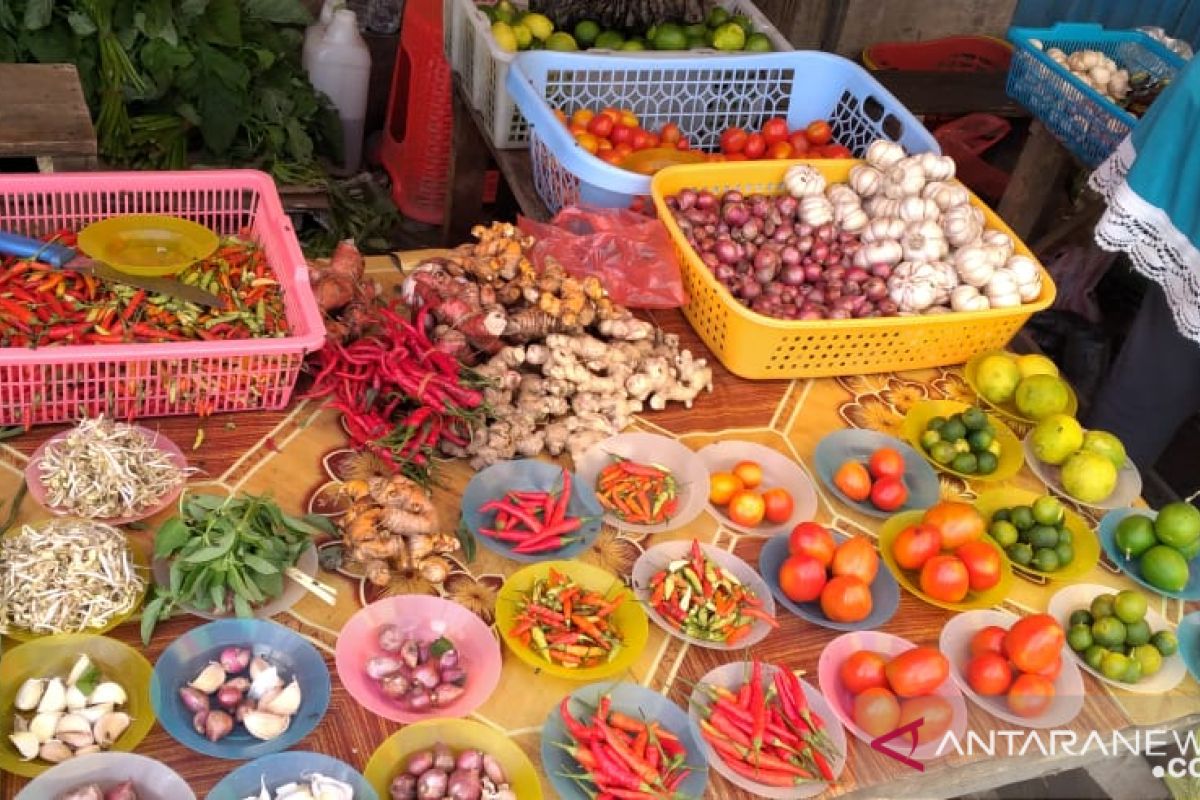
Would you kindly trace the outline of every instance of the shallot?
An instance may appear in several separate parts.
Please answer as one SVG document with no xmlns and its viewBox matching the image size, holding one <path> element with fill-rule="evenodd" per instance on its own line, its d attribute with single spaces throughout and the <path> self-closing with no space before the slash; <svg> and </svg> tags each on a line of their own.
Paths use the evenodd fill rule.
<svg viewBox="0 0 1200 800">
<path fill-rule="evenodd" d="M 433 748 L 420 751 L 411 755 L 402 770 L 393 777 L 389 786 L 390 800 L 515 800 L 516 795 L 509 785 L 504 771 L 491 755 L 475 750 L 464 750 L 457 755 L 445 744 L 439 743 Z"/>
<path fill-rule="evenodd" d="M 378 682 L 382 693 L 396 702 L 401 709 L 415 713 L 422 713 L 453 704 L 464 695 L 468 676 L 458 651 L 450 640 L 444 637 L 433 640 L 420 640 L 407 636 L 390 624 L 380 628 L 376 635 L 379 648 L 389 655 L 374 655 L 365 662 L 364 670 L 370 679 Z M 453 764 L 443 771 L 450 773 L 453 769 Z"/>
</svg>

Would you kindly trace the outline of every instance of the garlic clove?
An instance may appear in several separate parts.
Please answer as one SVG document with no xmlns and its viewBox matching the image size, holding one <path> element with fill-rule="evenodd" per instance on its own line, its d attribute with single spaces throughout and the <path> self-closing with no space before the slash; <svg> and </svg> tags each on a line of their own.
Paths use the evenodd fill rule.
<svg viewBox="0 0 1200 800">
<path fill-rule="evenodd" d="M 124 733 L 129 727 L 131 723 L 131 718 L 126 712 L 110 712 L 99 719 L 95 724 L 92 732 L 96 743 L 103 748 L 111 747 Z"/>
<path fill-rule="evenodd" d="M 33 759 L 39 754 L 40 743 L 36 735 L 29 731 L 11 733 L 8 738 L 20 755 L 21 760 L 25 761 L 29 761 Z"/>
<path fill-rule="evenodd" d="M 248 668 L 249 675 L 252 681 L 261 673 L 272 667 L 262 656 L 255 656 L 251 661 Z"/>
<path fill-rule="evenodd" d="M 353 800 L 355 790 L 346 782 L 319 774 L 315 774 L 310 777 L 314 800 Z"/>
<path fill-rule="evenodd" d="M 289 718 L 263 711 L 255 710 L 247 713 L 242 720 L 242 724 L 251 735 L 261 740 L 268 741 L 276 738 L 286 731 L 290 723 Z"/>
<path fill-rule="evenodd" d="M 91 705 L 77 711 L 76 713 L 86 719 L 92 726 L 103 716 L 113 710 L 114 706 L 110 703 L 102 703 L 104 704 Z"/>
<path fill-rule="evenodd" d="M 34 716 L 29 723 L 28 730 L 35 736 L 39 743 L 43 743 L 52 739 L 55 734 L 59 719 L 63 716 L 63 712 L 59 711 L 42 712 Z"/>
<path fill-rule="evenodd" d="M 83 747 L 77 748 L 74 753 L 75 757 L 99 753 L 102 752 L 102 748 L 98 745 L 94 743 Z"/>
<path fill-rule="evenodd" d="M 108 681 L 98 685 L 89 696 L 88 700 L 90 705 L 95 705 L 109 703 L 119 706 L 124 705 L 127 701 L 127 693 L 121 685 L 115 682 Z"/>
<path fill-rule="evenodd" d="M 63 742 L 55 739 L 51 739 L 41 745 L 38 755 L 42 760 L 52 763 L 59 763 L 71 758 L 74 755 L 69 746 Z"/>
<path fill-rule="evenodd" d="M 302 699 L 301 690 L 295 678 L 269 700 L 264 699 L 259 706 L 262 710 L 283 716 L 290 716 L 298 712 Z"/>
<path fill-rule="evenodd" d="M 248 692 L 248 696 L 252 699 L 257 701 L 273 689 L 280 687 L 284 684 L 275 667 L 270 666 L 259 672 L 252 680 L 251 686 Z"/>
<path fill-rule="evenodd" d="M 66 696 L 66 707 L 68 710 L 75 711 L 83 708 L 89 705 L 88 698 L 77 686 L 72 685 L 67 689 Z"/>
<path fill-rule="evenodd" d="M 41 679 L 31 678 L 23 682 L 15 696 L 14 703 L 15 709 L 19 711 L 30 711 L 36 709 L 41 699 L 44 689 L 45 681 Z"/>
<path fill-rule="evenodd" d="M 206 694 L 213 694 L 226 680 L 226 672 L 220 663 L 214 661 L 208 663 L 194 679 L 188 685 Z"/>
<path fill-rule="evenodd" d="M 68 687 L 74 687 L 77 683 L 92 667 L 93 663 L 88 655 L 82 654 L 77 659 L 70 671 L 66 683 Z"/>
<path fill-rule="evenodd" d="M 72 749 L 72 751 L 77 751 L 82 748 L 92 746 L 96 744 L 93 735 L 89 732 L 66 732 L 58 735 L 58 739 Z"/>
<path fill-rule="evenodd" d="M 48 680 L 37 707 L 38 713 L 49 712 L 60 712 L 66 710 L 66 688 L 62 680 L 56 677 Z"/>
<path fill-rule="evenodd" d="M 62 734 L 73 733 L 86 733 L 90 736 L 92 728 L 91 724 L 86 718 L 81 715 L 73 713 L 62 715 L 58 720 L 55 727 L 55 738 L 62 739 Z"/>
</svg>

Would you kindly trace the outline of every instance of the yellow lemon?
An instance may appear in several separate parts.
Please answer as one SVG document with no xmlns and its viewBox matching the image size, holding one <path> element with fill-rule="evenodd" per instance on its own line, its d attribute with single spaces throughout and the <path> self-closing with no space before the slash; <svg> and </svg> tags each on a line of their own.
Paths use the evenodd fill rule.
<svg viewBox="0 0 1200 800">
<path fill-rule="evenodd" d="M 993 403 L 1005 403 L 1012 398 L 1022 377 L 1015 359 L 1006 353 L 997 353 L 987 357 L 980 362 L 976 374 L 976 379 L 981 396 Z"/>
<path fill-rule="evenodd" d="M 533 36 L 543 41 L 547 40 L 554 31 L 554 26 L 551 20 L 544 15 L 537 13 L 525 14 L 520 23 L 529 28 Z"/>
<path fill-rule="evenodd" d="M 1059 370 L 1055 363 L 1046 356 L 1039 354 L 1025 354 L 1017 356 L 1017 365 L 1022 377 L 1029 377 L 1035 375 L 1046 375 L 1059 376 Z"/>
<path fill-rule="evenodd" d="M 1066 414 L 1057 414 L 1044 419 L 1037 424 L 1032 433 L 1031 445 L 1035 455 L 1039 461 L 1054 465 L 1060 465 L 1071 455 L 1083 447 L 1085 439 L 1084 431 L 1076 419 Z"/>
<path fill-rule="evenodd" d="M 1064 489 L 1074 498 L 1086 503 L 1100 502 L 1109 497 L 1115 488 L 1118 479 L 1117 470 L 1109 459 L 1097 453 L 1081 450 L 1067 458 L 1062 468 L 1061 478 Z"/>
<path fill-rule="evenodd" d="M 533 37 L 531 30 L 523 23 L 519 23 L 512 26 L 519 49 L 523 50 L 529 47 L 532 41 Z"/>
<path fill-rule="evenodd" d="M 504 22 L 498 21 L 492 24 L 491 29 L 492 34 L 500 48 L 507 52 L 516 52 L 518 49 L 518 40 L 515 32 L 512 26 Z"/>
<path fill-rule="evenodd" d="M 1037 374 L 1021 379 L 1015 394 L 1015 405 L 1020 413 L 1034 420 L 1039 420 L 1064 412 L 1069 404 L 1069 394 L 1066 382 L 1061 378 L 1047 374 Z"/>
</svg>

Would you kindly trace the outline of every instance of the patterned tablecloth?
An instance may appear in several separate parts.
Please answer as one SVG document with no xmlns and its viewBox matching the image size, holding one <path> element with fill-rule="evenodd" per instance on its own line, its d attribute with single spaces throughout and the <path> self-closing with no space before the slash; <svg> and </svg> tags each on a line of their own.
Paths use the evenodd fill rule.
<svg viewBox="0 0 1200 800">
<path fill-rule="evenodd" d="M 717 440 L 743 439 L 766 444 L 797 460 L 811 476 L 815 445 L 827 432 L 848 426 L 896 433 L 907 409 L 924 398 L 974 399 L 958 368 L 808 381 L 748 382 L 717 368 L 714 392 L 702 396 L 691 410 L 676 408 L 639 417 L 637 427 L 675 437 L 693 449 Z M 199 472 L 191 485 L 196 491 L 270 493 L 288 510 L 336 513 L 331 503 L 339 480 L 373 470 L 372 459 L 349 451 L 336 413 L 302 399 L 281 412 L 149 421 L 182 446 Z M 338 630 L 359 607 L 387 594 L 441 593 L 492 621 L 497 592 L 506 576 L 520 566 L 481 548 L 469 564 L 458 553 L 448 580 L 438 588 L 418 578 L 395 579 L 385 590 L 376 589 L 351 567 L 318 575 L 340 589 L 336 607 L 307 596 L 277 620 L 307 636 L 326 652 L 335 692 L 325 720 L 297 748 L 326 752 L 362 768 L 377 745 L 399 727 L 358 707 L 338 681 L 331 658 Z M 972 783 L 998 783 L 1062 766 L 1057 757 L 1033 751 L 1016 760 L 951 755 L 928 764 L 919 774 L 851 738 L 848 766 L 834 791 L 941 796 Z M 506 652 L 499 688 L 474 716 L 504 731 L 537 762 L 540 728 L 551 708 L 578 684 L 541 675 Z M 1087 703 L 1071 727 L 1081 734 L 1178 722 L 1200 711 L 1200 687 L 1189 677 L 1170 695 L 1149 698 L 1115 690 L 1085 674 Z M 645 547 L 668 538 L 698 538 L 734 552 L 754 565 L 764 540 L 723 527 L 707 513 L 682 529 L 648 538 L 606 528 L 582 559 L 626 576 Z M 686 706 L 689 684 L 735 656 L 689 646 L 651 626 L 650 642 L 628 676 Z M 815 684 L 818 655 L 837 632 L 812 625 L 780 609 L 781 628 L 753 649 L 757 657 L 807 671 Z M 166 762 L 184 776 L 200 797 L 235 765 L 188 752 L 157 726 L 137 751 Z M 899 610 L 882 630 L 933 645 L 950 614 L 903 592 Z M 12 497 L 32 450 L 61 426 L 39 429 L 0 445 L 0 499 Z M 464 462 L 444 463 L 434 497 L 448 531 L 457 522 L 459 498 L 472 473 Z M 818 520 L 846 531 L 874 535 L 880 521 L 852 512 L 817 484 L 820 501 Z M 1018 577 L 1007 605 L 1019 612 L 1044 610 L 1054 587 Z M 175 636 L 202 621 L 182 616 L 161 624 L 146 654 L 152 661 Z M 679 313 L 659 313 L 655 319 L 699 354 L 705 350 Z M 749 797 L 713 772 L 707 797 L 724 799 Z M 1126 586 L 1130 583 L 1103 561 L 1084 581 Z M 973 498 L 977 487 L 952 477 L 942 477 L 943 496 Z M 1012 728 L 969 703 L 971 729 Z M 387 283 L 398 275 L 388 259 L 373 259 L 370 272 Z M 12 799 L 25 780 L 0 774 L 0 800 Z M 1027 467 L 1008 484 L 1037 490 L 1040 484 Z M 1179 602 L 1152 603 L 1174 622 L 1184 612 Z M 22 522 L 45 517 L 28 498 L 21 510 Z M 112 634 L 130 643 L 137 641 L 136 624 L 126 624 Z M 151 538 L 157 518 L 131 536 Z M 192 448 L 202 426 L 203 442 Z M 547 798 L 555 795 L 544 780 Z"/>
</svg>

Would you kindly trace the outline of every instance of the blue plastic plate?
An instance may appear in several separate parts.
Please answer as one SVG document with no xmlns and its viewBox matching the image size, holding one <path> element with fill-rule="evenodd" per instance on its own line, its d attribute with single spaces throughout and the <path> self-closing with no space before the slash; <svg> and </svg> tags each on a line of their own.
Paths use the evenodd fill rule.
<svg viewBox="0 0 1200 800">
<path fill-rule="evenodd" d="M 940 500 L 940 487 L 936 473 L 927 460 L 912 447 L 898 439 L 876 431 L 859 429 L 841 429 L 829 433 L 818 442 L 814 455 L 815 469 L 823 485 L 845 504 L 866 515 L 884 519 L 898 512 L 928 508 Z M 854 501 L 843 494 L 834 483 L 834 474 L 845 461 L 852 460 L 866 464 L 873 452 L 883 447 L 890 447 L 901 453 L 905 462 L 903 481 L 909 493 L 907 501 L 896 511 L 882 511 L 867 501 Z"/>
<path fill-rule="evenodd" d="M 1178 592 L 1166 591 L 1155 587 L 1142 577 L 1139 558 L 1126 559 L 1116 545 L 1115 535 L 1120 522 L 1128 516 L 1138 514 L 1152 519 L 1156 518 L 1157 513 L 1149 509 L 1119 508 L 1108 512 L 1100 521 L 1098 532 L 1101 544 L 1109 559 L 1131 578 L 1151 591 L 1160 595 L 1182 600 L 1200 600 L 1200 556 L 1189 561 L 1189 579 L 1183 590 Z"/>
<path fill-rule="evenodd" d="M 319 724 L 329 705 L 331 689 L 329 672 L 324 659 L 312 644 L 290 629 L 268 620 L 246 619 L 222 619 L 192 629 L 175 640 L 158 658 L 151 681 L 151 699 L 160 723 L 175 740 L 194 751 L 217 758 L 244 760 L 285 750 L 297 744 Z M 215 743 L 194 731 L 191 716 L 178 696 L 178 690 L 193 680 L 207 663 L 217 659 L 222 649 L 231 645 L 245 645 L 276 667 L 285 681 L 298 678 L 302 696 L 301 706 L 284 733 L 269 741 L 258 740 L 237 724 L 230 734 Z"/>
<path fill-rule="evenodd" d="M 776 599 L 782 606 L 795 615 L 822 627 L 843 631 L 872 630 L 877 629 L 889 621 L 898 608 L 900 592 L 898 584 L 881 559 L 878 571 L 870 587 L 872 599 L 872 610 L 868 617 L 858 623 L 845 623 L 832 621 L 826 617 L 818 602 L 796 603 L 787 598 L 779 584 L 778 575 L 781 564 L 788 558 L 788 536 L 780 535 L 767 541 L 760 552 L 758 564 L 759 571 Z M 838 531 L 831 531 L 835 540 L 839 544 L 850 537 Z"/>
<path fill-rule="evenodd" d="M 1179 651 L 1189 672 L 1195 680 L 1200 681 L 1200 610 L 1186 615 L 1181 619 L 1176 630 Z"/>
<path fill-rule="evenodd" d="M 494 512 L 479 513 L 478 509 L 488 501 L 502 498 L 508 491 L 554 491 L 562 486 L 562 469 L 553 464 L 531 458 L 497 463 L 476 474 L 466 487 L 461 504 L 463 521 L 482 546 L 500 555 L 522 563 L 573 558 L 590 546 L 600 532 L 603 522 L 603 509 L 592 487 L 572 476 L 572 490 L 567 514 L 585 518 L 579 531 L 573 534 L 583 538 L 557 550 L 531 554 L 514 553 L 511 545 L 481 534 L 479 529 L 492 527 Z"/>
<path fill-rule="evenodd" d="M 708 782 L 704 751 L 701 747 L 697 732 L 687 713 L 663 695 L 643 686 L 631 683 L 598 682 L 582 687 L 571 694 L 570 711 L 576 719 L 589 719 L 589 708 L 594 708 L 603 694 L 610 694 L 613 708 L 636 718 L 656 721 L 680 739 L 687 754 L 687 765 L 693 771 L 676 789 L 676 796 L 702 798 Z M 541 732 L 540 754 L 543 771 L 561 800 L 587 800 L 588 796 L 563 773 L 579 774 L 584 770 L 558 744 L 569 744 L 571 740 L 561 719 L 557 702 L 548 715 Z"/>
<path fill-rule="evenodd" d="M 243 800 L 248 797 L 258 797 L 262 779 L 273 798 L 275 788 L 290 782 L 300 782 L 306 776 L 316 773 L 345 782 L 353 788 L 355 800 L 378 800 L 378 795 L 362 775 L 349 765 L 328 755 L 307 751 L 289 751 L 266 755 L 242 766 L 225 776 L 207 795 L 206 800 Z"/>
</svg>

